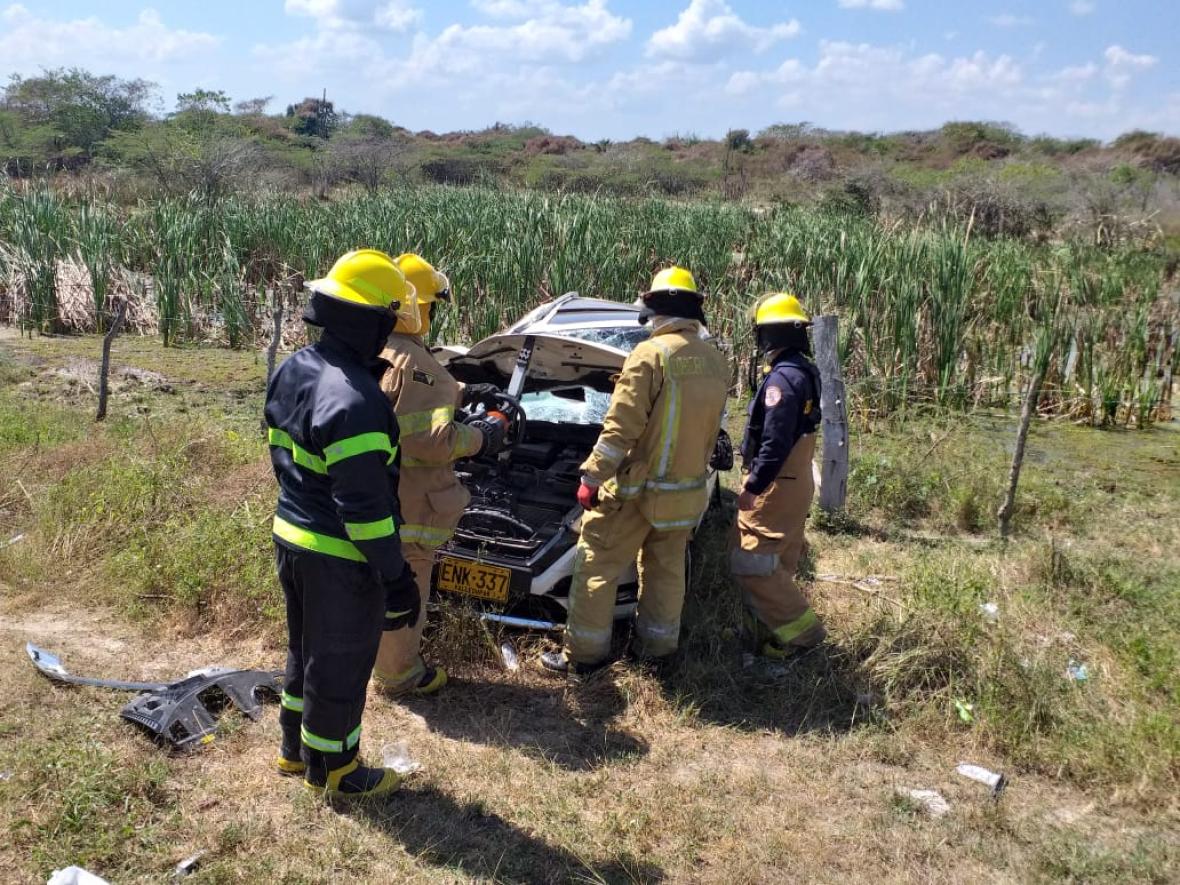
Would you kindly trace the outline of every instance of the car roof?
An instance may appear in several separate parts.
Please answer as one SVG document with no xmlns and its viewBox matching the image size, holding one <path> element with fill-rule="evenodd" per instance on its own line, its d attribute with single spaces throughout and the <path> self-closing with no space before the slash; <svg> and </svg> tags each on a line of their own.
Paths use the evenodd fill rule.
<svg viewBox="0 0 1180 885">
<path fill-rule="evenodd" d="M 595 328 L 622 328 L 639 326 L 639 305 L 600 298 L 584 297 L 574 291 L 538 307 L 504 330 L 503 334 L 537 334 L 560 335 L 571 330 Z"/>
</svg>

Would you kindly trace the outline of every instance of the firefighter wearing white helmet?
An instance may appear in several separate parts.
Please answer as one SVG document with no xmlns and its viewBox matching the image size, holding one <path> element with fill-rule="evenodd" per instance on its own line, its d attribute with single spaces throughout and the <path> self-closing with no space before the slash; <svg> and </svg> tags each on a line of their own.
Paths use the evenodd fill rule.
<svg viewBox="0 0 1180 885">
<path fill-rule="evenodd" d="M 435 551 L 450 538 L 471 497 L 455 475 L 454 462 L 481 452 L 497 453 L 503 445 L 510 421 L 503 413 L 492 411 L 476 427 L 456 421 L 456 408 L 463 404 L 465 390 L 435 358 L 424 341 L 436 303 L 451 300 L 449 279 L 416 254 L 402 254 L 395 263 L 418 293 L 417 308 L 411 316 L 403 311 L 380 356 L 391 365 L 381 380 L 381 387 L 393 405 L 401 431 L 401 462 L 400 493 L 403 521 L 400 531 L 403 554 L 425 599 L 429 593 Z M 384 632 L 374 670 L 374 681 L 381 692 L 390 696 L 433 693 L 447 683 L 446 670 L 424 663 L 419 650 L 426 616 L 424 610 L 407 630 Z"/>
<path fill-rule="evenodd" d="M 808 331 L 812 321 L 794 294 L 775 293 L 758 300 L 753 317 L 759 351 L 765 356 L 764 375 L 750 403 L 748 423 L 741 450 L 745 480 L 738 499 L 738 518 L 730 555 L 730 571 L 742 589 L 745 605 L 752 618 L 752 637 L 760 653 L 778 659 L 815 646 L 825 638 L 825 630 L 795 581 L 795 573 L 804 547 L 804 527 L 814 492 L 812 465 L 816 431 L 820 423 L 821 384 L 818 370 L 811 358 Z"/>
<path fill-rule="evenodd" d="M 635 631 L 635 652 L 647 660 L 665 658 L 677 649 L 686 581 L 685 564 L 687 540 L 707 506 L 707 467 L 717 439 L 728 391 L 729 367 L 723 354 L 701 335 L 704 327 L 703 297 L 691 273 L 677 266 L 660 271 L 642 298 L 641 324 L 651 324 L 651 335 L 629 354 L 618 378 L 598 441 L 583 466 L 578 500 L 584 510 L 571 585 L 565 649 L 542 655 L 541 663 L 549 670 L 579 676 L 604 666 L 609 658 L 618 581 L 638 556 L 640 593 Z"/>
</svg>

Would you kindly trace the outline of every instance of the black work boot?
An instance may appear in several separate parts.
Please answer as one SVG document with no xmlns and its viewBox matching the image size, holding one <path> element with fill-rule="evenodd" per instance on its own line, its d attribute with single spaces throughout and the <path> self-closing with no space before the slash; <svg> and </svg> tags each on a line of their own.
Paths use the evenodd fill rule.
<svg viewBox="0 0 1180 885">
<path fill-rule="evenodd" d="M 279 721 L 282 733 L 282 739 L 280 753 L 276 761 L 276 766 L 279 773 L 283 775 L 303 775 L 307 767 L 301 756 L 301 740 L 300 731 L 302 720 L 302 713 L 285 707 L 280 709 L 279 716 Z"/>
<path fill-rule="evenodd" d="M 563 650 L 542 653 L 539 660 L 543 668 L 549 671 L 560 675 L 564 675 L 575 681 L 592 675 L 610 666 L 609 660 L 588 664 L 570 661 Z"/>
<path fill-rule="evenodd" d="M 816 649 L 826 640 L 827 633 L 822 625 L 817 625 L 789 642 L 784 644 L 773 636 L 762 645 L 760 649 L 761 655 L 772 660 L 785 660 Z"/>
<path fill-rule="evenodd" d="M 373 681 L 379 693 L 386 698 L 395 699 L 409 695 L 422 696 L 434 694 L 448 683 L 448 673 L 441 667 L 423 664 L 421 673 L 408 679 L 395 680 L 374 671 Z"/>
<path fill-rule="evenodd" d="M 332 799 L 355 799 L 388 795 L 397 790 L 403 778 L 392 769 L 360 766 L 355 751 L 351 754 L 326 754 L 313 752 L 306 771 L 305 786 Z"/>
</svg>

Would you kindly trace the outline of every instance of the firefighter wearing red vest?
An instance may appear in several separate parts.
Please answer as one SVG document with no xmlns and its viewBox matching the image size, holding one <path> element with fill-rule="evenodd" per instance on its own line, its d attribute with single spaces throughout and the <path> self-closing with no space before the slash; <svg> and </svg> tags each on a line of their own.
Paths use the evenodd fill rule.
<svg viewBox="0 0 1180 885">
<path fill-rule="evenodd" d="M 707 506 L 707 469 L 719 432 L 728 391 L 729 365 L 717 346 L 701 337 L 704 324 L 703 298 L 690 271 L 673 266 L 657 274 L 643 300 L 640 322 L 651 325 L 651 336 L 629 353 L 619 377 L 598 439 L 582 470 L 578 499 L 584 510 L 571 587 L 565 649 L 541 655 L 546 669 L 579 677 L 605 665 L 609 659 L 618 581 L 638 557 L 640 594 L 635 632 L 635 651 L 645 659 L 662 659 L 677 650 L 686 580 L 685 566 L 687 541 Z"/>
<path fill-rule="evenodd" d="M 745 479 L 738 500 L 738 518 L 730 555 L 730 571 L 741 588 L 748 612 L 752 615 L 754 641 L 760 653 L 773 658 L 784 658 L 822 642 L 826 632 L 796 582 L 795 574 L 804 546 L 804 527 L 814 492 L 812 465 L 816 432 L 821 420 L 820 405 L 821 387 L 818 369 L 812 361 L 808 330 L 811 320 L 794 294 L 776 292 L 761 299 L 755 307 L 754 320 L 758 348 L 765 356 L 764 375 L 750 403 L 748 423 L 741 449 Z"/>
</svg>

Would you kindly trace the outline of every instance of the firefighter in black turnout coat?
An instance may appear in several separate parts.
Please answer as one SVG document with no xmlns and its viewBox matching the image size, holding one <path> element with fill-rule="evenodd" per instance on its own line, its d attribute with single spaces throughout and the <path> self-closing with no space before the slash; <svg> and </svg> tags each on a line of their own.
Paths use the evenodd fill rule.
<svg viewBox="0 0 1180 885">
<path fill-rule="evenodd" d="M 295 353 L 280 366 L 269 385 L 265 410 L 272 463 L 280 488 L 273 528 L 278 576 L 287 601 L 288 657 L 280 714 L 283 737 L 278 767 L 283 774 L 304 774 L 306 785 L 334 796 L 370 796 L 392 792 L 400 783 L 394 770 L 360 766 L 357 759 L 366 691 L 383 629 L 403 629 L 419 617 L 420 596 L 402 555 L 398 532 L 398 424 L 377 380 L 388 366 L 377 357 L 395 323 L 398 304 L 414 302 L 414 291 L 388 254 L 374 250 L 359 250 L 340 257 L 326 277 L 306 284 L 313 293 L 304 320 L 323 329 L 320 341 Z"/>
</svg>

